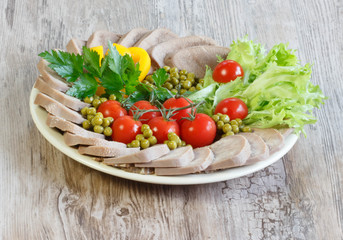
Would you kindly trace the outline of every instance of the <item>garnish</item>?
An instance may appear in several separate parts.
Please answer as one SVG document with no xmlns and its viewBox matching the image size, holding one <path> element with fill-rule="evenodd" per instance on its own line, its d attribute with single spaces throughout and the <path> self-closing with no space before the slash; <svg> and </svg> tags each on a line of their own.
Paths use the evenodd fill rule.
<svg viewBox="0 0 343 240">
<path fill-rule="evenodd" d="M 109 52 L 101 61 L 101 66 L 99 65 L 100 57 L 98 53 L 86 47 L 83 47 L 83 55 L 77 55 L 58 50 L 52 50 L 50 54 L 47 50 L 38 55 L 50 63 L 49 67 L 54 70 L 57 74 L 66 79 L 66 81 L 72 83 L 72 87 L 67 92 L 67 94 L 81 99 L 92 96 L 96 93 L 97 87 L 102 86 L 105 88 L 108 95 L 113 94 L 120 100 L 122 99 L 124 94 L 129 95 L 136 91 L 136 86 L 140 83 L 138 79 L 140 74 L 139 67 L 139 63 L 135 64 L 131 56 L 127 55 L 121 56 L 114 45 L 109 40 L 108 44 L 109 48 Z M 125 89 L 125 93 L 121 90 Z"/>
</svg>

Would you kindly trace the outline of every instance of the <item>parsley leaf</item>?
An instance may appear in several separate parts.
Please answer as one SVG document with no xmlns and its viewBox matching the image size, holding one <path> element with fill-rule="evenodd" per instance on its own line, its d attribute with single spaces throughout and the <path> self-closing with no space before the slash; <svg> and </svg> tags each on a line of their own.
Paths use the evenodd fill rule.
<svg viewBox="0 0 343 240">
<path fill-rule="evenodd" d="M 43 52 L 38 55 L 50 63 L 49 66 L 52 69 L 59 75 L 64 78 L 69 82 L 75 82 L 83 72 L 83 58 L 81 55 L 77 55 L 57 50 L 58 51 L 52 50 L 50 54 L 48 51 Z"/>
<path fill-rule="evenodd" d="M 111 61 L 108 62 L 109 65 L 108 65 L 111 70 L 116 73 L 120 75 L 122 74 L 122 60 L 121 62 L 122 57 L 117 50 L 115 46 L 114 47 L 109 40 L 108 45 L 108 51 L 109 51 L 107 56 L 106 57 L 110 58 Z"/>
<path fill-rule="evenodd" d="M 95 76 L 98 77 L 100 77 L 102 73 L 99 64 L 99 58 L 100 58 L 99 54 L 95 51 L 93 51 L 88 48 L 84 46 L 83 48 L 84 64 L 84 68 L 89 72 Z"/>
<path fill-rule="evenodd" d="M 107 68 L 107 69 L 104 70 L 102 77 L 99 78 L 101 85 L 106 89 L 113 91 L 119 91 L 124 88 L 123 83 L 119 75 L 116 73 Z"/>
<path fill-rule="evenodd" d="M 69 89 L 68 88 L 67 94 L 71 96 L 73 96 L 80 99 L 83 99 L 88 96 L 88 97 L 91 96 L 95 95 L 98 85 L 98 83 L 95 78 L 90 75 L 85 73 L 81 75 L 79 80 L 75 82 L 74 82 L 73 86 Z"/>
<path fill-rule="evenodd" d="M 162 87 L 162 86 L 166 81 L 168 79 L 168 75 L 166 71 L 164 70 L 166 69 L 161 68 L 157 70 L 156 70 L 154 74 L 153 73 L 152 78 L 154 81 L 156 86 L 158 87 Z"/>
</svg>

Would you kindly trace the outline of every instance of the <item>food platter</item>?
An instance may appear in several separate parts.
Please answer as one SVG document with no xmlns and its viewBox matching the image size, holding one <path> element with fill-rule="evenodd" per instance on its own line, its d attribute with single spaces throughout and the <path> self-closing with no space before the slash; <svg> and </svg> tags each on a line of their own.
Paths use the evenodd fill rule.
<svg viewBox="0 0 343 240">
<path fill-rule="evenodd" d="M 99 171 L 115 176 L 135 181 L 155 184 L 176 185 L 187 185 L 202 184 L 218 182 L 236 178 L 258 171 L 274 163 L 283 157 L 295 144 L 298 138 L 296 135 L 292 134 L 285 138 L 285 144 L 283 148 L 269 156 L 266 160 L 256 163 L 252 165 L 223 170 L 210 173 L 191 174 L 187 175 L 166 177 L 168 176 L 144 175 L 127 172 L 123 170 L 109 166 L 103 164 L 95 161 L 91 157 L 79 154 L 76 148 L 73 148 L 66 145 L 63 139 L 63 135 L 58 131 L 49 127 L 46 125 L 47 113 L 44 109 L 39 106 L 34 104 L 34 100 L 39 91 L 37 89 L 33 88 L 30 95 L 30 111 L 35 124 L 42 135 L 56 148 L 69 157 L 82 164 Z"/>
</svg>

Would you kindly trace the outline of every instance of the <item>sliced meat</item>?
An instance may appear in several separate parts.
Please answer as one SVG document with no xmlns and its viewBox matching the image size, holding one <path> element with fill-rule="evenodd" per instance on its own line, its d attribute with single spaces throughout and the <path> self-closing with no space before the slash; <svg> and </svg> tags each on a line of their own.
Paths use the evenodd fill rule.
<svg viewBox="0 0 343 240">
<path fill-rule="evenodd" d="M 40 91 L 41 92 L 51 97 L 56 100 L 60 103 L 76 111 L 78 111 L 85 107 L 91 106 L 90 105 L 74 97 L 65 94 L 57 90 L 52 88 L 40 77 L 38 77 L 35 83 L 34 87 Z"/>
<path fill-rule="evenodd" d="M 278 129 L 278 130 L 282 135 L 285 139 L 286 138 L 294 132 L 294 129 L 292 128 L 281 128 L 283 129 Z"/>
<path fill-rule="evenodd" d="M 118 157 L 122 156 L 129 155 L 139 152 L 141 150 L 138 148 L 129 148 L 117 147 L 97 146 L 79 146 L 78 151 L 80 154 L 84 154 L 93 156 L 98 157 Z"/>
<path fill-rule="evenodd" d="M 188 164 L 182 167 L 169 168 L 165 167 L 159 168 L 155 168 L 155 174 L 158 175 L 181 175 L 195 173 L 200 172 L 204 170 L 212 163 L 214 159 L 214 155 L 212 151 L 207 147 L 202 147 L 204 148 L 200 148 L 194 149 L 194 159 Z"/>
<path fill-rule="evenodd" d="M 102 45 L 104 54 L 107 52 L 108 48 L 108 43 L 109 39 L 112 43 L 117 43 L 121 36 L 122 35 L 111 32 L 103 30 L 99 30 L 101 31 L 97 31 L 92 34 L 87 41 L 87 47 L 90 48 Z"/>
<path fill-rule="evenodd" d="M 66 92 L 69 88 L 68 84 L 66 83 L 64 79 L 60 77 L 57 73 L 48 67 L 49 63 L 46 61 L 47 60 L 41 59 L 37 65 L 39 71 L 42 76 L 43 80 L 48 83 L 50 87 L 62 92 Z"/>
<path fill-rule="evenodd" d="M 53 128 L 55 127 L 61 130 L 62 131 L 69 132 L 79 136 L 82 136 L 88 138 L 97 138 L 104 139 L 105 137 L 104 135 L 86 130 L 83 128 L 75 124 L 60 117 L 49 114 L 48 115 L 47 120 L 46 122 L 49 127 Z"/>
<path fill-rule="evenodd" d="M 186 147 L 181 147 L 173 150 L 171 151 L 167 154 L 163 156 L 148 163 L 142 164 L 135 164 L 136 167 L 181 167 L 187 165 L 191 161 L 194 159 L 194 155 L 193 148 L 190 146 L 184 146 Z"/>
<path fill-rule="evenodd" d="M 214 69 L 218 63 L 217 54 L 224 59 L 226 58 L 229 51 L 229 48 L 222 47 L 218 46 L 195 46 L 193 47 L 185 48 L 171 54 L 163 60 L 165 64 L 171 67 L 176 67 L 179 69 L 184 69 L 195 74 L 195 76 L 199 78 L 203 78 L 205 74 L 206 70 L 206 64 L 212 69 Z"/>
<path fill-rule="evenodd" d="M 145 49 L 150 55 L 150 49 L 154 46 L 158 44 L 169 40 L 175 38 L 179 37 L 178 36 L 170 30 L 165 28 L 158 28 L 148 33 L 139 40 L 135 45 L 135 47 L 139 47 Z"/>
<path fill-rule="evenodd" d="M 150 53 L 151 53 L 152 64 L 155 68 L 159 68 L 164 66 L 165 64 L 163 59 L 168 58 L 168 54 L 172 54 L 180 50 L 180 49 L 184 49 L 189 47 L 203 45 L 216 45 L 216 42 L 212 39 L 207 37 L 193 36 L 188 36 L 186 37 L 178 38 L 174 38 L 167 41 L 161 43 L 157 45 L 152 48 Z"/>
<path fill-rule="evenodd" d="M 240 166 L 244 165 L 250 156 L 251 151 L 250 146 L 247 139 L 242 136 L 236 135 L 232 135 L 234 136 L 229 136 L 222 139 L 210 145 L 210 149 L 213 151 L 215 158 L 213 162 L 205 171 L 210 171 L 214 170 L 231 168 Z"/>
<path fill-rule="evenodd" d="M 78 54 L 81 55 L 82 53 L 82 47 L 85 46 L 86 46 L 86 41 L 77 39 L 76 38 L 72 38 L 68 43 L 66 47 L 67 51 L 70 53 Z"/>
<path fill-rule="evenodd" d="M 259 161 L 265 160 L 269 155 L 269 149 L 267 145 L 260 136 L 257 135 L 253 133 L 242 133 L 238 134 L 241 135 L 245 137 L 248 141 L 250 145 L 251 149 L 251 154 L 249 158 L 246 162 L 245 165 L 248 165 L 253 164 Z"/>
<path fill-rule="evenodd" d="M 38 93 L 35 99 L 34 104 L 40 105 L 40 106 L 44 108 L 50 113 L 54 115 L 65 119 L 74 123 L 80 124 L 84 121 L 86 120 L 79 113 L 68 108 L 62 104 L 58 102 L 52 98 L 42 93 Z"/>
<path fill-rule="evenodd" d="M 129 32 L 122 36 L 118 42 L 118 44 L 119 44 L 126 47 L 131 47 L 135 45 L 142 37 L 151 32 L 150 30 L 143 28 L 136 28 L 129 31 Z"/>
<path fill-rule="evenodd" d="M 98 146 L 113 147 L 117 147 L 126 148 L 126 144 L 119 142 L 114 141 L 110 141 L 103 139 L 91 137 L 86 137 L 69 133 L 70 132 L 65 132 L 64 135 L 64 139 L 65 143 L 69 146 L 81 145 L 92 146 Z"/>
<path fill-rule="evenodd" d="M 136 153 L 119 157 L 115 158 L 105 158 L 103 161 L 104 164 L 111 165 L 117 164 L 134 163 L 142 163 L 149 162 L 162 156 L 170 152 L 169 147 L 165 144 L 158 144 L 140 151 Z"/>
<path fill-rule="evenodd" d="M 269 148 L 269 150 L 270 154 L 271 154 L 277 151 L 283 147 L 284 145 L 284 138 L 281 134 L 280 132 L 275 129 L 271 128 L 262 129 L 258 128 L 253 128 L 253 133 L 254 133 L 262 138 Z"/>
</svg>

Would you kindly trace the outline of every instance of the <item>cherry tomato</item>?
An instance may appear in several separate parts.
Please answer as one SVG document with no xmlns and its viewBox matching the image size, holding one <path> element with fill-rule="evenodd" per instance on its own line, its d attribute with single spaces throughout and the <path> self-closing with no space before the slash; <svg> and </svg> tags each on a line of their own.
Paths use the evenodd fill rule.
<svg viewBox="0 0 343 240">
<path fill-rule="evenodd" d="M 248 114 L 248 109 L 246 105 L 241 99 L 235 98 L 225 98 L 227 99 L 224 99 L 216 106 L 215 110 L 215 114 L 219 113 L 226 114 L 231 118 L 229 119 L 235 119 L 239 118 L 243 120 Z"/>
<path fill-rule="evenodd" d="M 229 82 L 234 80 L 238 77 L 242 77 L 243 79 L 244 74 L 243 70 L 240 64 L 235 61 L 231 60 L 225 60 L 218 64 L 215 68 L 212 76 L 215 82 L 224 83 Z"/>
<path fill-rule="evenodd" d="M 213 119 L 207 115 L 202 113 L 197 113 L 194 120 L 187 120 L 189 119 L 184 120 L 184 121 L 181 126 L 181 139 L 185 141 L 188 144 L 192 145 L 193 148 L 201 147 L 209 145 L 214 141 L 216 134 L 216 125 Z"/>
<path fill-rule="evenodd" d="M 132 116 L 126 116 L 128 115 L 117 118 L 118 119 L 113 122 L 112 127 L 112 140 L 115 141 L 121 142 L 127 144 L 134 140 L 136 136 L 136 135 L 141 133 L 141 129 L 142 123 L 139 121 L 134 120 Z"/>
<path fill-rule="evenodd" d="M 179 126 L 177 122 L 175 121 L 170 121 L 166 120 L 161 116 L 159 117 L 157 117 L 150 120 L 148 124 L 153 132 L 153 135 L 157 138 L 157 142 L 159 143 L 163 143 L 166 140 L 168 140 L 168 134 L 169 132 L 173 132 L 177 134 L 179 137 L 180 131 Z"/>
<path fill-rule="evenodd" d="M 112 117 L 115 120 L 120 117 L 121 117 L 128 114 L 127 113 L 126 109 L 125 109 L 121 107 L 119 102 L 114 100 L 107 100 L 99 106 L 97 111 L 102 113 L 104 118 L 108 117 Z"/>
<path fill-rule="evenodd" d="M 157 107 L 152 105 L 149 101 L 142 100 L 133 104 L 133 105 L 129 110 L 129 115 L 132 116 L 133 116 L 133 112 L 138 108 L 138 109 L 142 109 L 149 110 L 149 109 L 158 110 L 158 108 Z M 143 123 L 148 123 L 150 119 L 160 116 L 161 116 L 161 113 L 159 112 L 147 112 L 149 113 L 145 113 L 138 119 Z"/>
<path fill-rule="evenodd" d="M 171 109 L 184 107 L 190 105 L 190 103 L 193 103 L 190 99 L 181 97 L 179 98 L 170 98 L 164 102 L 163 106 L 167 109 Z M 187 108 L 185 109 L 176 111 L 174 116 L 173 116 L 170 118 L 179 122 L 177 123 L 181 123 L 181 119 L 185 117 L 189 117 L 189 114 L 187 113 L 191 113 L 191 108 Z"/>
</svg>

